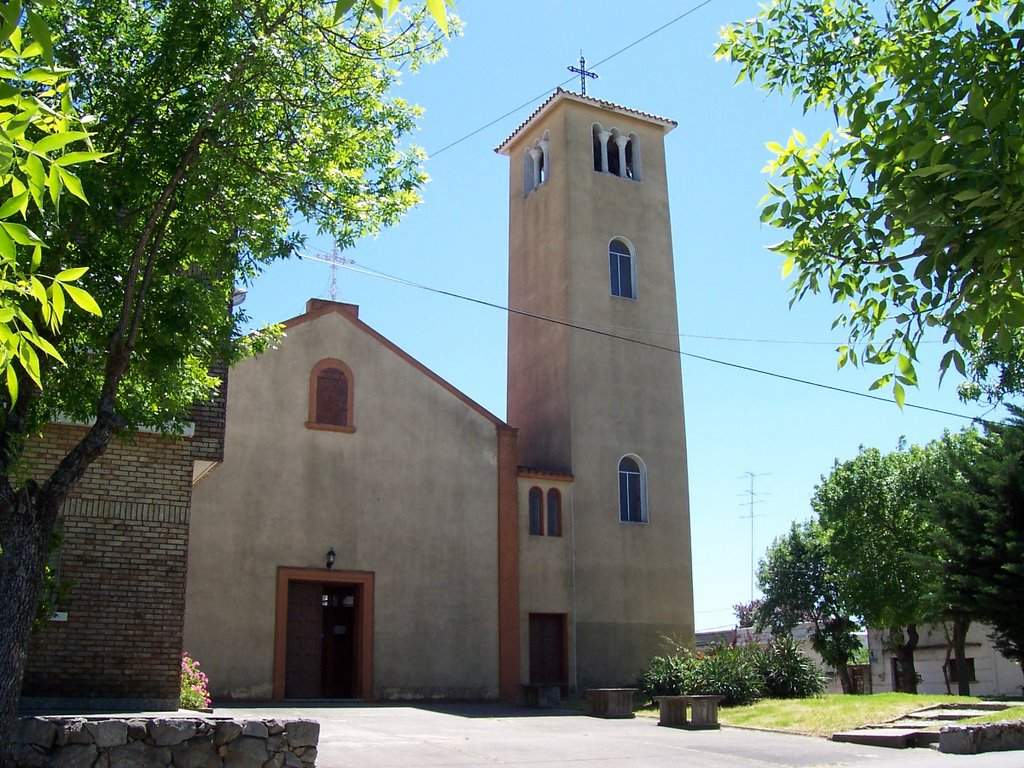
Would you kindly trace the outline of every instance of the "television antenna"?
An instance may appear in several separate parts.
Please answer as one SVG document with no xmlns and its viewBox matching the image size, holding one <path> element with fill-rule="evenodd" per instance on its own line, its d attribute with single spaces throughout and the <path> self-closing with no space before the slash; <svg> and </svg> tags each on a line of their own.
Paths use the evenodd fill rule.
<svg viewBox="0 0 1024 768">
<path fill-rule="evenodd" d="M 337 301 L 337 271 L 339 267 L 343 267 L 356 264 L 354 259 L 342 255 L 338 248 L 335 246 L 329 252 L 307 253 L 299 253 L 300 258 L 327 264 L 329 266 L 330 272 L 328 287 L 328 295 L 331 301 Z"/>
<path fill-rule="evenodd" d="M 740 517 L 741 520 L 750 519 L 750 602 L 754 601 L 755 587 L 755 519 L 764 515 L 755 514 L 755 504 L 769 494 L 762 494 L 755 491 L 755 482 L 756 478 L 770 475 L 772 473 L 756 473 L 749 471 L 740 474 L 739 479 L 749 479 L 749 488 L 738 495 L 747 497 L 746 501 L 740 505 L 748 507 L 748 514 Z"/>
</svg>

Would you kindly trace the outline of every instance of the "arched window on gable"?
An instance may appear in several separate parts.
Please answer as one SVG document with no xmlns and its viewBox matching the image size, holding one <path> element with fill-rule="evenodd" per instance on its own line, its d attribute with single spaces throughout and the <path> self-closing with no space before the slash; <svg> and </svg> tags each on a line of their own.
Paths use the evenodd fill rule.
<svg viewBox="0 0 1024 768">
<path fill-rule="evenodd" d="M 353 422 L 353 390 L 354 384 L 351 369 L 340 360 L 329 358 L 319 361 L 312 371 L 310 377 L 309 409 L 307 427 L 332 431 L 353 432 L 355 428 Z"/>
<path fill-rule="evenodd" d="M 562 499 L 560 491 L 554 488 L 550 488 L 547 494 L 547 521 L 546 532 L 548 536 L 553 536 L 560 537 L 562 534 Z"/>
<path fill-rule="evenodd" d="M 644 523 L 648 521 L 646 505 L 646 471 L 639 457 L 626 455 L 620 461 L 618 467 L 619 499 L 619 510 L 620 522 L 629 522 Z"/>
<path fill-rule="evenodd" d="M 530 535 L 544 535 L 543 516 L 543 493 L 541 489 L 537 487 L 531 487 L 529 494 L 529 531 Z"/>
<path fill-rule="evenodd" d="M 633 255 L 630 246 L 623 240 L 615 237 L 609 244 L 609 261 L 610 291 L 612 296 L 634 299 L 636 298 L 635 285 L 635 275 Z"/>
</svg>

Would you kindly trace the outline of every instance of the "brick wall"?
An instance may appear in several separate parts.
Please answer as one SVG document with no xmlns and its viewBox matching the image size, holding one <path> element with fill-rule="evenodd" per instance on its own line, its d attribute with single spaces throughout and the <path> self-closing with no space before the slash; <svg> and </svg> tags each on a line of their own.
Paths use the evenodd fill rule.
<svg viewBox="0 0 1024 768">
<path fill-rule="evenodd" d="M 196 460 L 223 461 L 228 379 L 228 368 L 226 364 L 221 364 L 210 369 L 210 374 L 219 378 L 221 383 L 210 401 L 196 405 L 193 409 L 194 433 L 192 440 L 192 455 Z"/>
<path fill-rule="evenodd" d="M 145 702 L 146 706 L 175 702 L 178 698 L 192 476 L 192 450 L 189 439 L 140 434 L 114 441 L 103 456 L 91 466 L 62 509 L 63 544 L 59 556 L 60 579 L 71 582 L 69 598 L 60 608 L 68 612 L 68 622 L 51 622 L 31 640 L 23 692 L 27 697 L 117 698 Z M 40 476 L 59 461 L 84 432 L 83 426 L 52 425 L 26 451 L 28 462 Z"/>
</svg>

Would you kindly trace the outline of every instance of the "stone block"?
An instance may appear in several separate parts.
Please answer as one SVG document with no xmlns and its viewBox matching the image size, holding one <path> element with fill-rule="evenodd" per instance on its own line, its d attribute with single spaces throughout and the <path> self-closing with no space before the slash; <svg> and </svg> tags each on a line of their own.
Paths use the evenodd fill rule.
<svg viewBox="0 0 1024 768">
<path fill-rule="evenodd" d="M 242 734 L 242 727 L 239 723 L 230 721 L 221 722 L 216 725 L 214 736 L 214 743 L 218 746 L 224 745 L 233 741 Z"/>
<path fill-rule="evenodd" d="M 97 758 L 99 751 L 93 743 L 88 745 L 68 745 L 57 750 L 52 760 L 52 768 L 92 768 Z"/>
<path fill-rule="evenodd" d="M 147 736 L 146 720 L 129 720 L 127 724 L 128 739 L 132 741 L 143 741 Z"/>
<path fill-rule="evenodd" d="M 283 753 L 277 753 L 264 764 L 263 768 L 283 768 L 285 757 Z"/>
<path fill-rule="evenodd" d="M 167 768 L 171 760 L 171 754 L 169 749 L 165 747 L 155 747 L 140 741 L 135 741 L 123 746 L 111 748 L 108 753 L 110 761 L 110 768 Z"/>
<path fill-rule="evenodd" d="M 241 736 L 230 744 L 224 762 L 225 768 L 261 768 L 270 757 L 264 740 L 253 737 Z"/>
<path fill-rule="evenodd" d="M 284 754 L 285 759 L 284 764 L 285 768 L 304 768 L 302 761 L 295 754 L 288 752 Z"/>
<path fill-rule="evenodd" d="M 84 725 L 93 738 L 94 743 L 101 748 L 107 748 L 127 744 L 128 730 L 127 724 L 123 721 L 109 720 L 95 722 L 88 722 Z"/>
<path fill-rule="evenodd" d="M 11 753 L 14 759 L 14 764 L 20 768 L 48 768 L 50 761 L 48 756 L 39 748 L 29 744 L 17 744 L 12 748 Z"/>
<path fill-rule="evenodd" d="M 285 722 L 286 734 L 288 742 L 292 747 L 307 746 L 316 746 L 318 743 L 320 726 L 317 721 L 309 720 L 294 720 Z"/>
<path fill-rule="evenodd" d="M 310 766 L 315 764 L 318 752 L 317 747 L 308 747 L 303 753 L 300 759 L 304 766 Z"/>
<path fill-rule="evenodd" d="M 212 758 L 219 760 L 214 744 L 207 738 L 196 738 L 187 742 L 181 743 L 172 749 L 172 760 L 174 768 L 206 768 Z"/>
<path fill-rule="evenodd" d="M 76 718 L 65 722 L 61 730 L 62 732 L 57 743 L 72 744 L 89 744 L 94 742 L 95 734 L 87 728 L 85 720 Z"/>
<path fill-rule="evenodd" d="M 156 746 L 173 746 L 188 740 L 196 735 L 196 722 L 183 719 L 167 719 L 162 718 L 153 720 L 148 723 L 149 737 Z"/>
<path fill-rule="evenodd" d="M 48 750 L 54 745 L 58 730 L 57 725 L 51 721 L 36 717 L 30 717 L 20 719 L 16 740 L 20 743 L 38 746 Z"/>
<path fill-rule="evenodd" d="M 285 732 L 285 725 L 280 720 L 274 719 L 265 721 L 268 728 L 268 733 L 271 735 L 276 735 Z"/>
<path fill-rule="evenodd" d="M 268 737 L 269 733 L 267 725 L 262 722 L 255 720 L 245 721 L 243 726 L 242 733 L 243 736 L 247 736 L 265 739 Z"/>
</svg>

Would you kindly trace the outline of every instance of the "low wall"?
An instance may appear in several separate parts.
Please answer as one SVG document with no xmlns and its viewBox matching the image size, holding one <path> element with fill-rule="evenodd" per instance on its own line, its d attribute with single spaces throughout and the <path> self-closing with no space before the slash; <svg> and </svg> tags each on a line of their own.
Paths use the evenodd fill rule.
<svg viewBox="0 0 1024 768">
<path fill-rule="evenodd" d="M 313 720 L 238 720 L 212 717 L 192 718 L 27 717 L 20 720 L 11 755 L 19 768 L 42 768 L 55 765 L 64 768 L 249 768 L 313 768 L 316 761 L 320 725 Z"/>
<path fill-rule="evenodd" d="M 1014 750 L 1024 750 L 1024 721 L 1011 721 L 1007 722 L 972 725 L 947 726 L 940 729 L 939 750 L 944 753 L 963 754 L 975 754 L 984 752 Z"/>
</svg>

